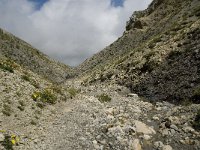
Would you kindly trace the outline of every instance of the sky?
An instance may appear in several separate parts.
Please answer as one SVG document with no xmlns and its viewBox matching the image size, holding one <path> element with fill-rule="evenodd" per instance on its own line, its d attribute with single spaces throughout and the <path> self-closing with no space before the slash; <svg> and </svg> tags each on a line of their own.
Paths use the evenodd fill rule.
<svg viewBox="0 0 200 150">
<path fill-rule="evenodd" d="M 75 66 L 79 64 L 104 48 L 116 40 L 122 35 L 125 29 L 125 25 L 134 11 L 146 9 L 152 0 L 80 0 L 0 0 L 0 27 L 17 36 L 29 43 L 33 46 L 51 57 L 68 65 Z"/>
</svg>

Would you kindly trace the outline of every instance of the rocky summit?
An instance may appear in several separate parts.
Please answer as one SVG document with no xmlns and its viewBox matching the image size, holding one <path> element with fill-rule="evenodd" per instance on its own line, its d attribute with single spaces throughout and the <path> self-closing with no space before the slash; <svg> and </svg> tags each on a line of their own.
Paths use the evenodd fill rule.
<svg viewBox="0 0 200 150">
<path fill-rule="evenodd" d="M 200 25 L 200 0 L 154 0 L 146 10 L 134 12 L 127 24 L 123 35 L 116 41 L 101 51 L 85 61 L 77 67 L 72 68 L 61 63 L 53 60 L 30 45 L 0 28 L 0 149 L 5 150 L 194 150 L 200 150 L 200 144 Z"/>
</svg>

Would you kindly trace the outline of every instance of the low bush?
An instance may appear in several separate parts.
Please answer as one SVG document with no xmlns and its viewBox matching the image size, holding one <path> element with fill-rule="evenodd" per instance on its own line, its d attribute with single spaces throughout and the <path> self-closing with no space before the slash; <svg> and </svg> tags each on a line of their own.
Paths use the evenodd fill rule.
<svg viewBox="0 0 200 150">
<path fill-rule="evenodd" d="M 10 106 L 6 104 L 4 104 L 3 107 L 2 113 L 7 116 L 10 116 L 12 111 Z"/>
<path fill-rule="evenodd" d="M 11 72 L 9 73 L 14 73 L 14 69 L 13 68 L 10 64 L 4 63 L 1 62 L 0 65 L 0 69 L 2 69 L 4 71 Z"/>
<path fill-rule="evenodd" d="M 41 92 L 34 92 L 32 95 L 32 99 L 35 101 L 44 103 L 55 104 L 57 99 L 56 95 L 55 95 L 51 89 L 46 89 Z M 39 103 L 38 106 L 40 105 Z"/>
<path fill-rule="evenodd" d="M 102 94 L 97 96 L 98 100 L 101 102 L 110 102 L 111 101 L 111 97 L 108 95 L 104 93 Z"/>
<path fill-rule="evenodd" d="M 44 91 L 40 93 L 41 101 L 45 103 L 55 104 L 56 102 L 56 97 L 51 90 L 47 89 L 44 90 Z"/>
<path fill-rule="evenodd" d="M 29 76 L 27 75 L 22 75 L 21 78 L 26 81 L 30 82 L 31 80 Z"/>
<path fill-rule="evenodd" d="M 11 141 L 11 136 L 9 135 L 5 135 L 5 138 L 2 144 L 5 149 L 8 150 L 13 150 L 13 145 Z"/>
<path fill-rule="evenodd" d="M 80 91 L 72 87 L 73 88 L 69 88 L 67 91 L 70 95 L 71 98 L 74 98 L 79 92 Z"/>
</svg>

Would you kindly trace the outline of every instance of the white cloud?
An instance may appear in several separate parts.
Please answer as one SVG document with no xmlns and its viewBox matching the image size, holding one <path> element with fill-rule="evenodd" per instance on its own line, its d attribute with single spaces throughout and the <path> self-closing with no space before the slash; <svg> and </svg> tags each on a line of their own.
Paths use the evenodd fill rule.
<svg viewBox="0 0 200 150">
<path fill-rule="evenodd" d="M 133 12 L 133 11 L 138 10 L 145 9 L 151 0 L 130 0 L 125 0 L 123 7 L 114 7 L 110 5 L 110 0 L 50 0 L 39 10 L 35 10 L 34 3 L 27 0 L 0 0 L 0 26 L 10 32 L 20 37 L 42 51 L 50 56 L 67 64 L 73 65 L 77 65 L 115 40 L 123 33 L 126 22 Z"/>
</svg>

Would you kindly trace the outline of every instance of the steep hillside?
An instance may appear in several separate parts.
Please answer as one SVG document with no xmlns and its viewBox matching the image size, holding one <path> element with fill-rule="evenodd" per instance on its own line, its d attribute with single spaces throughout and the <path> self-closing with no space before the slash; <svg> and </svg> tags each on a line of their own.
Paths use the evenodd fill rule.
<svg viewBox="0 0 200 150">
<path fill-rule="evenodd" d="M 27 43 L 7 32 L 1 29 L 0 30 L 0 56 L 4 56 L 12 60 L 21 65 L 27 69 L 46 78 L 52 82 L 57 83 L 63 82 L 65 79 L 69 77 L 70 71 L 70 67 L 55 61 L 51 59 L 47 56 L 43 54 L 39 51 Z"/>
<path fill-rule="evenodd" d="M 200 90 L 200 65 L 200 55 L 199 51 L 200 45 L 200 0 L 154 0 L 146 10 L 135 12 L 127 23 L 126 30 L 123 35 L 115 42 L 80 65 L 76 70 L 82 74 L 83 84 L 98 82 L 108 82 L 108 81 L 127 86 L 132 91 L 153 101 L 164 100 L 176 103 L 192 101 L 199 104 Z"/>
</svg>

